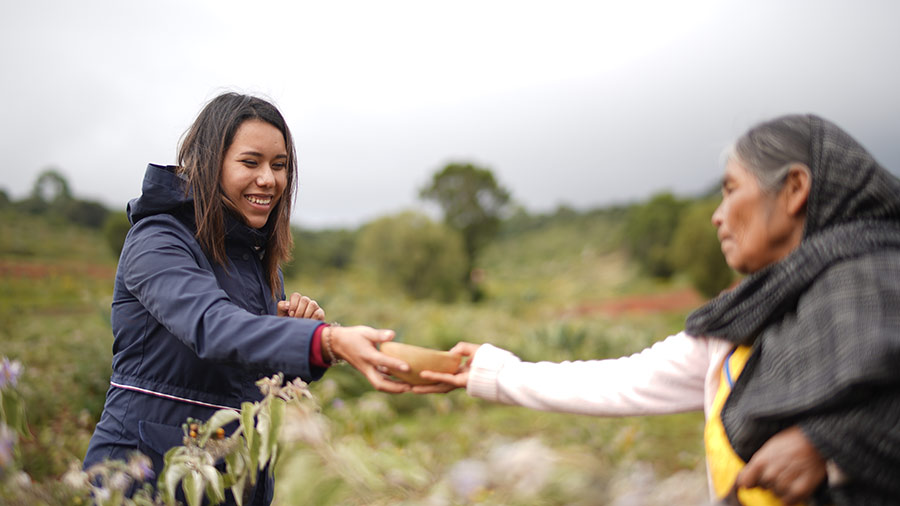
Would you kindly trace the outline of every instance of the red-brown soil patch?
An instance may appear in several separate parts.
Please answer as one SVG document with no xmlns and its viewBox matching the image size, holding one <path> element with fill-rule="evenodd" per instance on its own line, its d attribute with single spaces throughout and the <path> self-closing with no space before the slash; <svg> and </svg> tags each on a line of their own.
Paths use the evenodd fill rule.
<svg viewBox="0 0 900 506">
<path fill-rule="evenodd" d="M 112 279 L 115 274 L 115 268 L 107 265 L 80 263 L 55 263 L 23 262 L 0 260 L 0 277 L 11 278 L 41 279 L 63 275 L 72 275 L 97 279 Z"/>
<path fill-rule="evenodd" d="M 699 306 L 705 301 L 696 291 L 689 289 L 654 294 L 634 295 L 608 300 L 582 304 L 571 310 L 571 314 L 578 316 L 601 313 L 615 316 L 623 314 L 636 313 L 676 312 L 688 311 Z"/>
</svg>

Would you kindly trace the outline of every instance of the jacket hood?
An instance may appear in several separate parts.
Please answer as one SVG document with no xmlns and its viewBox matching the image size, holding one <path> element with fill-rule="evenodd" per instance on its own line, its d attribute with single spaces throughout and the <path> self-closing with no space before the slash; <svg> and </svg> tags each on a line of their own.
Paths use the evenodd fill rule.
<svg viewBox="0 0 900 506">
<path fill-rule="evenodd" d="M 161 214 L 171 214 L 192 228 L 196 228 L 194 212 L 194 201 L 192 192 L 186 190 L 187 181 L 176 172 L 177 167 L 148 164 L 142 186 L 142 195 L 128 203 L 127 214 L 132 225 L 145 218 Z M 224 224 L 226 239 L 249 244 L 258 249 L 261 255 L 272 229 L 271 219 L 262 229 L 256 229 L 248 226 L 239 218 L 226 211 Z"/>
<path fill-rule="evenodd" d="M 193 204 L 193 195 L 185 190 L 186 181 L 176 173 L 176 167 L 148 164 L 142 186 L 142 193 L 140 197 L 132 200 L 128 203 L 127 210 L 129 221 L 133 225 L 143 218 L 164 213 L 181 214 L 185 209 L 192 210 Z"/>
</svg>

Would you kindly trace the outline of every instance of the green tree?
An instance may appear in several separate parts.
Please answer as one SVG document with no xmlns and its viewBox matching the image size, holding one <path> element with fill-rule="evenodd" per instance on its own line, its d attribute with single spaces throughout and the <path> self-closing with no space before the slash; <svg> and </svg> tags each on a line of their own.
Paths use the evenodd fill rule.
<svg viewBox="0 0 900 506">
<path fill-rule="evenodd" d="M 344 270 L 350 266 L 357 237 L 356 231 L 344 229 L 316 230 L 310 230 L 294 228 L 292 232 L 294 241 L 293 259 L 282 267 L 285 277 L 290 278 L 300 273 L 313 274 L 327 271 Z"/>
<path fill-rule="evenodd" d="M 374 272 L 380 282 L 401 288 L 405 293 L 414 298 L 433 298 L 445 301 L 453 301 L 464 288 L 463 281 L 466 267 L 466 263 L 462 240 L 457 232 L 418 213 L 406 212 L 397 215 L 381 218 L 365 226 L 360 233 L 355 254 L 357 264 Z"/>
<path fill-rule="evenodd" d="M 61 210 L 69 221 L 76 224 L 96 229 L 102 229 L 110 212 L 104 205 L 99 202 L 79 199 L 69 199 L 63 206 Z"/>
<path fill-rule="evenodd" d="M 679 222 L 681 212 L 686 205 L 669 193 L 662 193 L 654 196 L 646 203 L 633 206 L 628 213 L 625 230 L 625 244 L 632 258 L 651 275 L 665 279 L 671 277 L 675 269 L 671 262 L 669 251 L 674 234 Z"/>
<path fill-rule="evenodd" d="M 131 225 L 125 212 L 118 212 L 114 213 L 109 213 L 103 225 L 103 235 L 112 252 L 118 257 L 121 253 L 125 240 L 127 234 L 130 229 Z"/>
<path fill-rule="evenodd" d="M 57 169 L 50 168 L 43 171 L 36 180 L 33 187 L 31 197 L 39 201 L 44 203 L 49 207 L 62 207 L 72 199 L 72 195 L 67 181 Z"/>
<path fill-rule="evenodd" d="M 467 163 L 451 163 L 433 175 L 431 182 L 420 191 L 420 198 L 436 201 L 443 211 L 445 223 L 461 233 L 467 262 L 465 276 L 468 284 L 469 274 L 474 267 L 476 258 L 480 250 L 496 236 L 499 228 L 501 214 L 511 198 L 508 191 L 501 187 L 490 170 Z M 475 296 L 475 287 L 469 284 L 470 289 Z"/>
<path fill-rule="evenodd" d="M 734 273 L 727 264 L 721 252 L 715 229 L 711 223 L 711 216 L 719 202 L 714 199 L 706 199 L 692 203 L 683 213 L 673 238 L 671 252 L 671 263 L 680 271 L 685 272 L 696 289 L 706 297 L 714 297 L 734 281 Z"/>
</svg>

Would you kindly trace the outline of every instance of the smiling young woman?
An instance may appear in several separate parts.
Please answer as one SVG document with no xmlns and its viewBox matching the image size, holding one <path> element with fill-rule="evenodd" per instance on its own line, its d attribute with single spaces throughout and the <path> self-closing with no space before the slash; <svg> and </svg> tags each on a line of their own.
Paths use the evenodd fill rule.
<svg viewBox="0 0 900 506">
<path fill-rule="evenodd" d="M 410 386 L 385 379 L 378 368 L 409 369 L 404 362 L 380 353 L 376 344 L 392 339 L 394 332 L 362 326 L 344 327 L 324 325 L 324 311 L 316 302 L 295 292 L 286 300 L 279 264 L 289 259 L 292 246 L 289 221 L 296 184 L 296 165 L 292 137 L 281 114 L 270 102 L 254 97 L 227 92 L 208 103 L 183 137 L 176 166 L 148 165 L 140 197 L 128 203 L 131 226 L 117 268 L 110 322 L 114 335 L 112 373 L 103 413 L 93 435 L 83 464 L 88 467 L 105 459 L 125 459 L 136 449 L 152 459 L 155 474 L 161 474 L 165 452 L 183 441 L 182 425 L 188 417 L 204 421 L 220 408 L 240 409 L 242 403 L 260 400 L 256 379 L 280 372 L 309 382 L 319 379 L 330 365 L 341 358 L 365 375 L 376 389 L 389 392 L 409 391 Z M 244 504 L 268 504 L 273 499 L 272 475 L 261 471 Z"/>
<path fill-rule="evenodd" d="M 256 97 L 231 93 L 227 93 L 215 98 L 201 112 L 182 140 L 178 155 L 178 171 L 187 181 L 186 189 L 192 193 L 197 240 L 217 263 L 226 261 L 223 238 L 225 218 L 228 212 L 242 217 L 249 226 L 262 230 L 267 234 L 263 260 L 272 295 L 280 288 L 279 265 L 290 260 L 293 243 L 289 223 L 296 187 L 296 155 L 291 133 L 281 113 L 269 103 Z M 269 183 L 267 174 L 260 180 L 267 188 L 250 197 L 272 197 L 268 206 L 254 205 L 245 197 L 243 192 L 260 188 L 248 189 L 249 180 L 235 181 L 234 184 L 244 183 L 244 187 L 225 189 L 226 180 L 240 165 L 248 171 L 244 177 L 255 171 L 261 162 L 265 162 L 262 172 L 272 171 L 272 178 L 278 180 L 274 173 L 280 171 L 283 175 L 283 183 L 278 192 L 276 183 Z"/>
</svg>

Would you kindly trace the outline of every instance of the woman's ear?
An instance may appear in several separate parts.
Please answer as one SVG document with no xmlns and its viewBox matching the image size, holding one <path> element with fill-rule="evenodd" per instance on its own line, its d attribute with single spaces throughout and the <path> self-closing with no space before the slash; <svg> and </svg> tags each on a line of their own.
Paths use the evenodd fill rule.
<svg viewBox="0 0 900 506">
<path fill-rule="evenodd" d="M 811 189 L 811 174 L 810 170 L 806 165 L 798 163 L 791 166 L 782 190 L 782 195 L 785 200 L 786 208 L 789 214 L 796 216 L 805 213 L 806 205 Z"/>
</svg>

